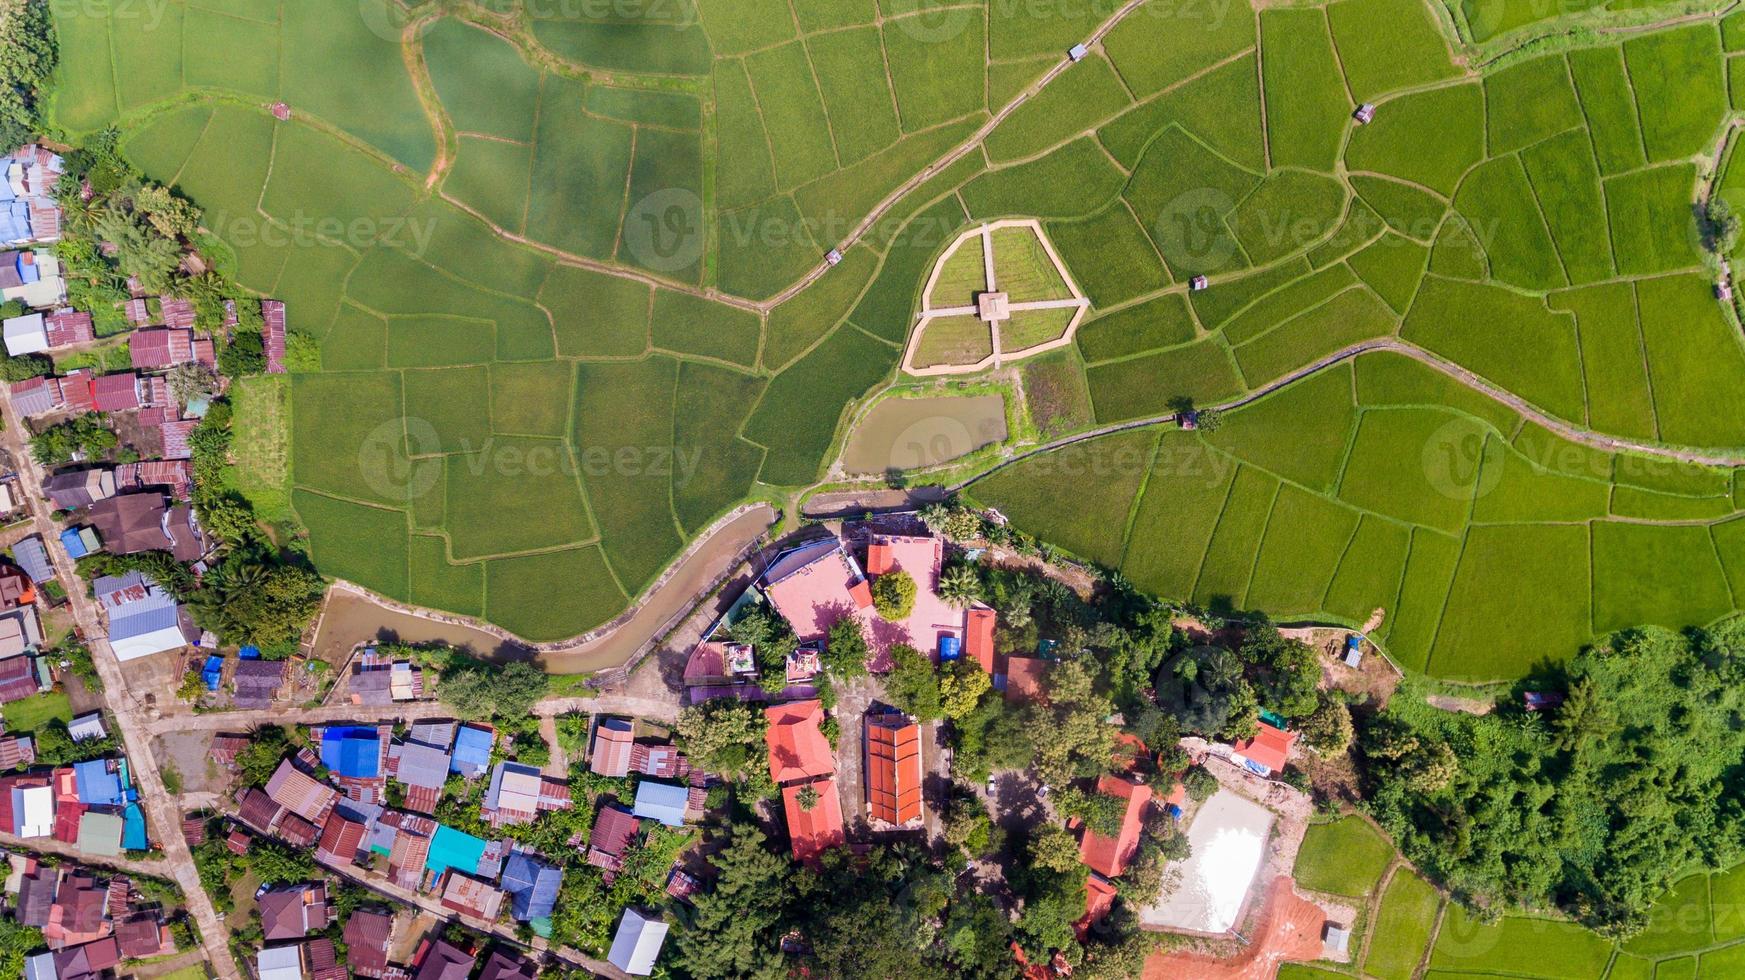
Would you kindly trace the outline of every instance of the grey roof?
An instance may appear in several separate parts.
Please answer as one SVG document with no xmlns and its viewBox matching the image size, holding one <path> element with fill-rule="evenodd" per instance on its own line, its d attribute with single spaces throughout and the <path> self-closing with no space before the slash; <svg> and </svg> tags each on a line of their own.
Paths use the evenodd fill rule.
<svg viewBox="0 0 1745 980">
<path fill-rule="evenodd" d="M 69 734 L 75 742 L 105 738 L 108 734 L 102 720 L 102 715 L 100 711 L 93 711 L 75 718 L 68 725 Z"/>
<path fill-rule="evenodd" d="M 23 876 L 21 880 L 16 915 L 23 925 L 40 928 L 48 924 L 56 886 L 56 872 L 51 868 L 39 868 L 36 874 Z"/>
<path fill-rule="evenodd" d="M 24 980 L 59 980 L 54 961 L 54 954 L 50 952 L 43 952 L 31 956 L 26 960 L 23 973 Z"/>
<path fill-rule="evenodd" d="M 248 705 L 263 707 L 269 704 L 283 680 L 284 661 L 244 660 L 238 663 L 234 677 L 235 696 L 233 700 L 238 705 Z"/>
<path fill-rule="evenodd" d="M 523 850 L 516 850 L 508 857 L 501 879 L 501 888 L 511 896 L 513 917 L 521 922 L 549 916 L 555 906 L 563 878 L 562 870 Z"/>
<path fill-rule="evenodd" d="M 668 924 L 658 917 L 645 915 L 633 908 L 626 908 L 608 954 L 608 961 L 630 975 L 650 975 L 657 959 L 669 928 Z"/>
<path fill-rule="evenodd" d="M 456 721 L 422 721 L 411 725 L 407 740 L 437 747 L 447 750 L 451 748 L 455 739 Z"/>
<path fill-rule="evenodd" d="M 93 592 L 109 615 L 111 640 L 122 640 L 178 626 L 178 605 L 175 598 L 150 578 L 135 570 L 119 576 L 101 576 L 92 582 Z"/>
<path fill-rule="evenodd" d="M 146 635 L 177 626 L 179 622 L 178 610 L 172 598 L 167 605 L 135 610 L 130 608 L 126 612 L 113 615 L 110 620 L 109 637 L 111 641 L 123 640 Z"/>
<path fill-rule="evenodd" d="M 38 584 L 54 580 L 55 573 L 42 540 L 39 535 L 31 535 L 16 542 L 12 547 L 14 558 L 23 570 Z"/>
<path fill-rule="evenodd" d="M 432 789 L 439 789 L 445 784 L 450 764 L 450 755 L 447 749 L 417 742 L 390 745 L 388 757 L 397 761 L 397 779 L 406 785 Z"/>
</svg>

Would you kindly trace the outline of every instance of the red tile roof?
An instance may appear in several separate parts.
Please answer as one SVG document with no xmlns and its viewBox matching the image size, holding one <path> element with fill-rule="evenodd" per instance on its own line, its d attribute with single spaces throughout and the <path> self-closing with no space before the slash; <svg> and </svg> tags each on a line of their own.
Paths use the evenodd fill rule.
<svg viewBox="0 0 1745 980">
<path fill-rule="evenodd" d="M 48 345 L 52 348 L 91 342 L 94 338 L 93 320 L 90 313 L 65 310 L 46 314 L 44 320 Z"/>
<path fill-rule="evenodd" d="M 184 328 L 157 328 L 137 330 L 129 336 L 129 345 L 132 364 L 135 368 L 148 369 L 162 369 L 194 360 L 193 348 L 194 338 L 192 330 Z"/>
<path fill-rule="evenodd" d="M 865 773 L 867 800 L 870 815 L 873 819 L 899 825 L 918 820 L 922 817 L 920 726 L 906 716 L 897 713 L 875 714 L 865 715 Z"/>
<path fill-rule="evenodd" d="M 166 326 L 176 328 L 192 328 L 196 321 L 196 312 L 193 303 L 189 300 L 164 297 L 160 300 L 161 308 L 161 319 Z"/>
<path fill-rule="evenodd" d="M 995 609 L 979 606 L 968 610 L 964 648 L 965 655 L 977 662 L 983 670 L 991 675 L 995 672 L 995 630 L 997 618 Z"/>
<path fill-rule="evenodd" d="M 1080 846 L 1081 860 L 1095 872 L 1111 878 L 1121 875 L 1138 849 L 1143 813 L 1152 796 L 1150 786 L 1111 775 L 1104 775 L 1098 780 L 1097 791 L 1125 802 L 1119 831 L 1115 837 L 1109 837 L 1086 828 Z"/>
<path fill-rule="evenodd" d="M 796 860 L 813 864 L 825 850 L 844 845 L 845 837 L 840 800 L 833 779 L 826 777 L 810 782 L 786 786 L 783 790 L 784 811 L 789 833 L 792 852 Z M 799 794 L 808 787 L 818 795 L 818 800 L 810 810 L 803 808 L 799 801 Z"/>
<path fill-rule="evenodd" d="M 772 706 L 766 709 L 766 742 L 772 779 L 778 784 L 834 773 L 833 750 L 820 729 L 823 716 L 821 701 L 811 700 Z"/>
<path fill-rule="evenodd" d="M 363 977 L 378 978 L 387 970 L 388 952 L 392 931 L 393 917 L 378 912 L 360 909 L 353 912 L 346 920 L 343 931 L 343 937 L 347 946 L 347 961 L 353 973 Z"/>
<path fill-rule="evenodd" d="M 1084 916 L 1073 924 L 1078 939 L 1082 942 L 1090 928 L 1102 920 L 1112 908 L 1118 892 L 1115 886 L 1100 874 L 1091 873 L 1086 879 L 1086 911 Z"/>
<path fill-rule="evenodd" d="M 1010 657 L 1007 662 L 1005 697 L 1006 701 L 1022 703 L 1044 700 L 1044 682 L 1050 663 L 1040 658 L 1028 657 Z"/>
<path fill-rule="evenodd" d="M 874 541 L 868 545 L 866 572 L 874 576 L 884 574 L 896 568 L 895 559 L 891 545 L 884 541 Z"/>
<path fill-rule="evenodd" d="M 132 372 L 124 372 L 94 378 L 91 383 L 93 403 L 97 411 L 112 412 L 136 409 L 141 406 L 138 375 Z"/>
<path fill-rule="evenodd" d="M 285 308 L 283 303 L 275 300 L 262 300 L 261 305 L 263 324 L 263 336 L 268 374 L 284 374 L 287 369 L 284 361 L 286 346 L 286 327 Z"/>
<path fill-rule="evenodd" d="M 1262 721 L 1259 726 L 1258 732 L 1253 739 L 1237 742 L 1235 746 L 1236 753 L 1255 763 L 1275 771 L 1282 770 L 1286 765 L 1298 733 L 1284 731 Z"/>
<path fill-rule="evenodd" d="M 191 459 L 191 448 L 189 444 L 189 438 L 192 432 L 198 425 L 198 420 L 166 421 L 160 428 L 163 444 L 163 456 L 170 460 L 182 460 Z"/>
<path fill-rule="evenodd" d="M 322 831 L 317 851 L 318 858 L 342 864 L 350 864 L 354 862 L 362 845 L 366 829 L 364 824 L 342 817 L 337 812 L 330 815 Z"/>
</svg>

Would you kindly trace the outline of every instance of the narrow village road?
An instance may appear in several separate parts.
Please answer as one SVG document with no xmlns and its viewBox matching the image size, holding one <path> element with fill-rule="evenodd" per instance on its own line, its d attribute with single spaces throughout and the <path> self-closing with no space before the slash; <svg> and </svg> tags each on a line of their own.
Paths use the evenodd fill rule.
<svg viewBox="0 0 1745 980">
<path fill-rule="evenodd" d="M 331 705 L 315 708 L 289 706 L 261 709 L 166 715 L 146 722 L 143 727 L 150 735 L 197 731 L 245 733 L 261 725 L 316 725 L 342 722 L 377 723 L 455 717 L 454 713 L 438 700 L 425 700 L 381 706 Z M 676 722 L 679 710 L 677 696 L 670 700 L 610 694 L 596 697 L 576 697 L 548 698 L 535 704 L 531 713 L 540 718 L 589 713 L 633 715 L 666 723 Z"/>
<path fill-rule="evenodd" d="M 86 588 L 63 549 L 54 540 L 59 532 L 44 499 L 42 470 L 29 454 L 23 421 L 7 396 L 0 396 L 1 447 L 9 453 L 17 468 L 21 491 L 67 595 L 74 619 L 92 653 L 92 660 L 104 686 L 104 698 L 116 721 L 152 837 L 164 852 L 163 871 L 181 887 L 213 969 L 222 977 L 243 977 L 228 948 L 228 935 L 200 881 L 193 858 L 180 829 L 182 814 L 174 796 L 167 790 L 151 747 L 150 721 L 138 697 L 129 690 L 127 678 L 108 643 L 96 603 L 86 595 Z"/>
</svg>

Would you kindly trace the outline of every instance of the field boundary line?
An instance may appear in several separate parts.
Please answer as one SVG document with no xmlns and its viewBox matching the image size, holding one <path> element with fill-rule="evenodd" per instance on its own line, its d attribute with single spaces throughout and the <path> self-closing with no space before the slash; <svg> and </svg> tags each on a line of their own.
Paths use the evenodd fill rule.
<svg viewBox="0 0 1745 980">
<path fill-rule="evenodd" d="M 883 197 L 841 240 L 823 247 L 842 250 L 855 244 L 892 208 L 906 195 L 983 143 L 998 126 L 1074 64 L 1070 58 L 1062 58 L 1050 69 L 1020 92 L 961 144 L 934 160 Z M 760 313 L 774 308 L 792 297 L 823 276 L 832 266 L 828 259 L 820 258 L 806 274 L 768 299 L 754 305 Z M 1146 0 L 1128 0 L 1082 42 L 1087 48 L 1098 43 L 1126 16 L 1143 4 Z"/>
</svg>

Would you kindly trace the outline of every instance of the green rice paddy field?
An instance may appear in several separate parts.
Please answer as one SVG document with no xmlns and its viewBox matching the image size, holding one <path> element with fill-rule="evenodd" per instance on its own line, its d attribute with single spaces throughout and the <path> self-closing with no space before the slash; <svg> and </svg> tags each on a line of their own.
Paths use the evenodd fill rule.
<svg viewBox="0 0 1745 980">
<path fill-rule="evenodd" d="M 402 600 L 484 617 L 537 641 L 577 634 L 610 618 L 654 580 L 690 538 L 748 495 L 785 496 L 824 477 L 849 406 L 892 379 L 934 260 L 957 232 L 983 219 L 1037 217 L 1094 306 L 1073 347 L 1023 366 L 1033 419 L 1050 435 L 1164 415 L 1180 396 L 1211 405 L 1294 381 L 1236 413 L 1215 434 L 1118 434 L 1000 471 L 972 489 L 1032 530 L 1155 591 L 1219 606 L 1360 622 L 1385 608 L 1380 638 L 1404 665 L 1451 678 L 1505 678 L 1621 624 L 1702 622 L 1732 611 L 1745 576 L 1745 523 L 1736 523 L 1731 472 L 1648 465 L 1563 444 L 1527 416 L 1647 444 L 1736 453 L 1745 443 L 1745 356 L 1734 317 L 1714 301 L 1689 210 L 1702 175 L 1719 168 L 1723 188 L 1745 187 L 1745 168 L 1719 156 L 1745 20 L 1701 18 L 1584 47 L 1505 56 L 1480 76 L 1460 66 L 1443 0 L 1337 0 L 1322 7 L 1144 4 L 956 162 L 934 167 L 1098 27 L 1101 5 L 682 1 L 645 5 L 498 5 L 510 14 L 392 0 L 167 0 L 94 17 L 99 5 L 55 5 L 63 62 L 51 116 L 71 136 L 116 124 L 135 163 L 197 201 L 240 284 L 288 302 L 291 326 L 319 340 L 322 370 L 294 377 L 285 399 L 253 399 L 291 429 L 287 464 L 265 423 L 246 471 L 251 497 L 290 503 L 322 568 Z M 1464 13 L 1460 37 L 1492 46 L 1562 24 L 1505 0 L 1503 25 L 1480 38 Z M 887 199 L 879 219 L 815 282 L 775 302 Z M 1099 507 L 1051 507 L 1064 478 Z M 1422 354 L 1442 371 L 1388 351 L 1348 356 L 1360 344 Z M 1356 103 L 1376 103 L 1375 123 L 1352 126 Z"/>
<path fill-rule="evenodd" d="M 1712 980 L 1737 976 L 1745 960 L 1745 865 L 1714 873 L 1700 872 L 1681 879 L 1652 908 L 1647 927 L 1624 942 L 1614 942 L 1566 921 L 1510 914 L 1493 923 L 1484 922 L 1453 901 L 1446 901 L 1396 857 L 1390 842 L 1361 817 L 1348 816 L 1333 822 L 1310 825 L 1294 873 L 1303 888 L 1332 895 L 1358 911 L 1352 934 L 1353 963 L 1287 964 L 1280 969 L 1279 980 L 1331 980 L 1338 977 L 1421 977 L 1427 980 L 1472 980 L 1483 977 L 1529 980 L 1663 980 L 1669 978 Z"/>
</svg>

